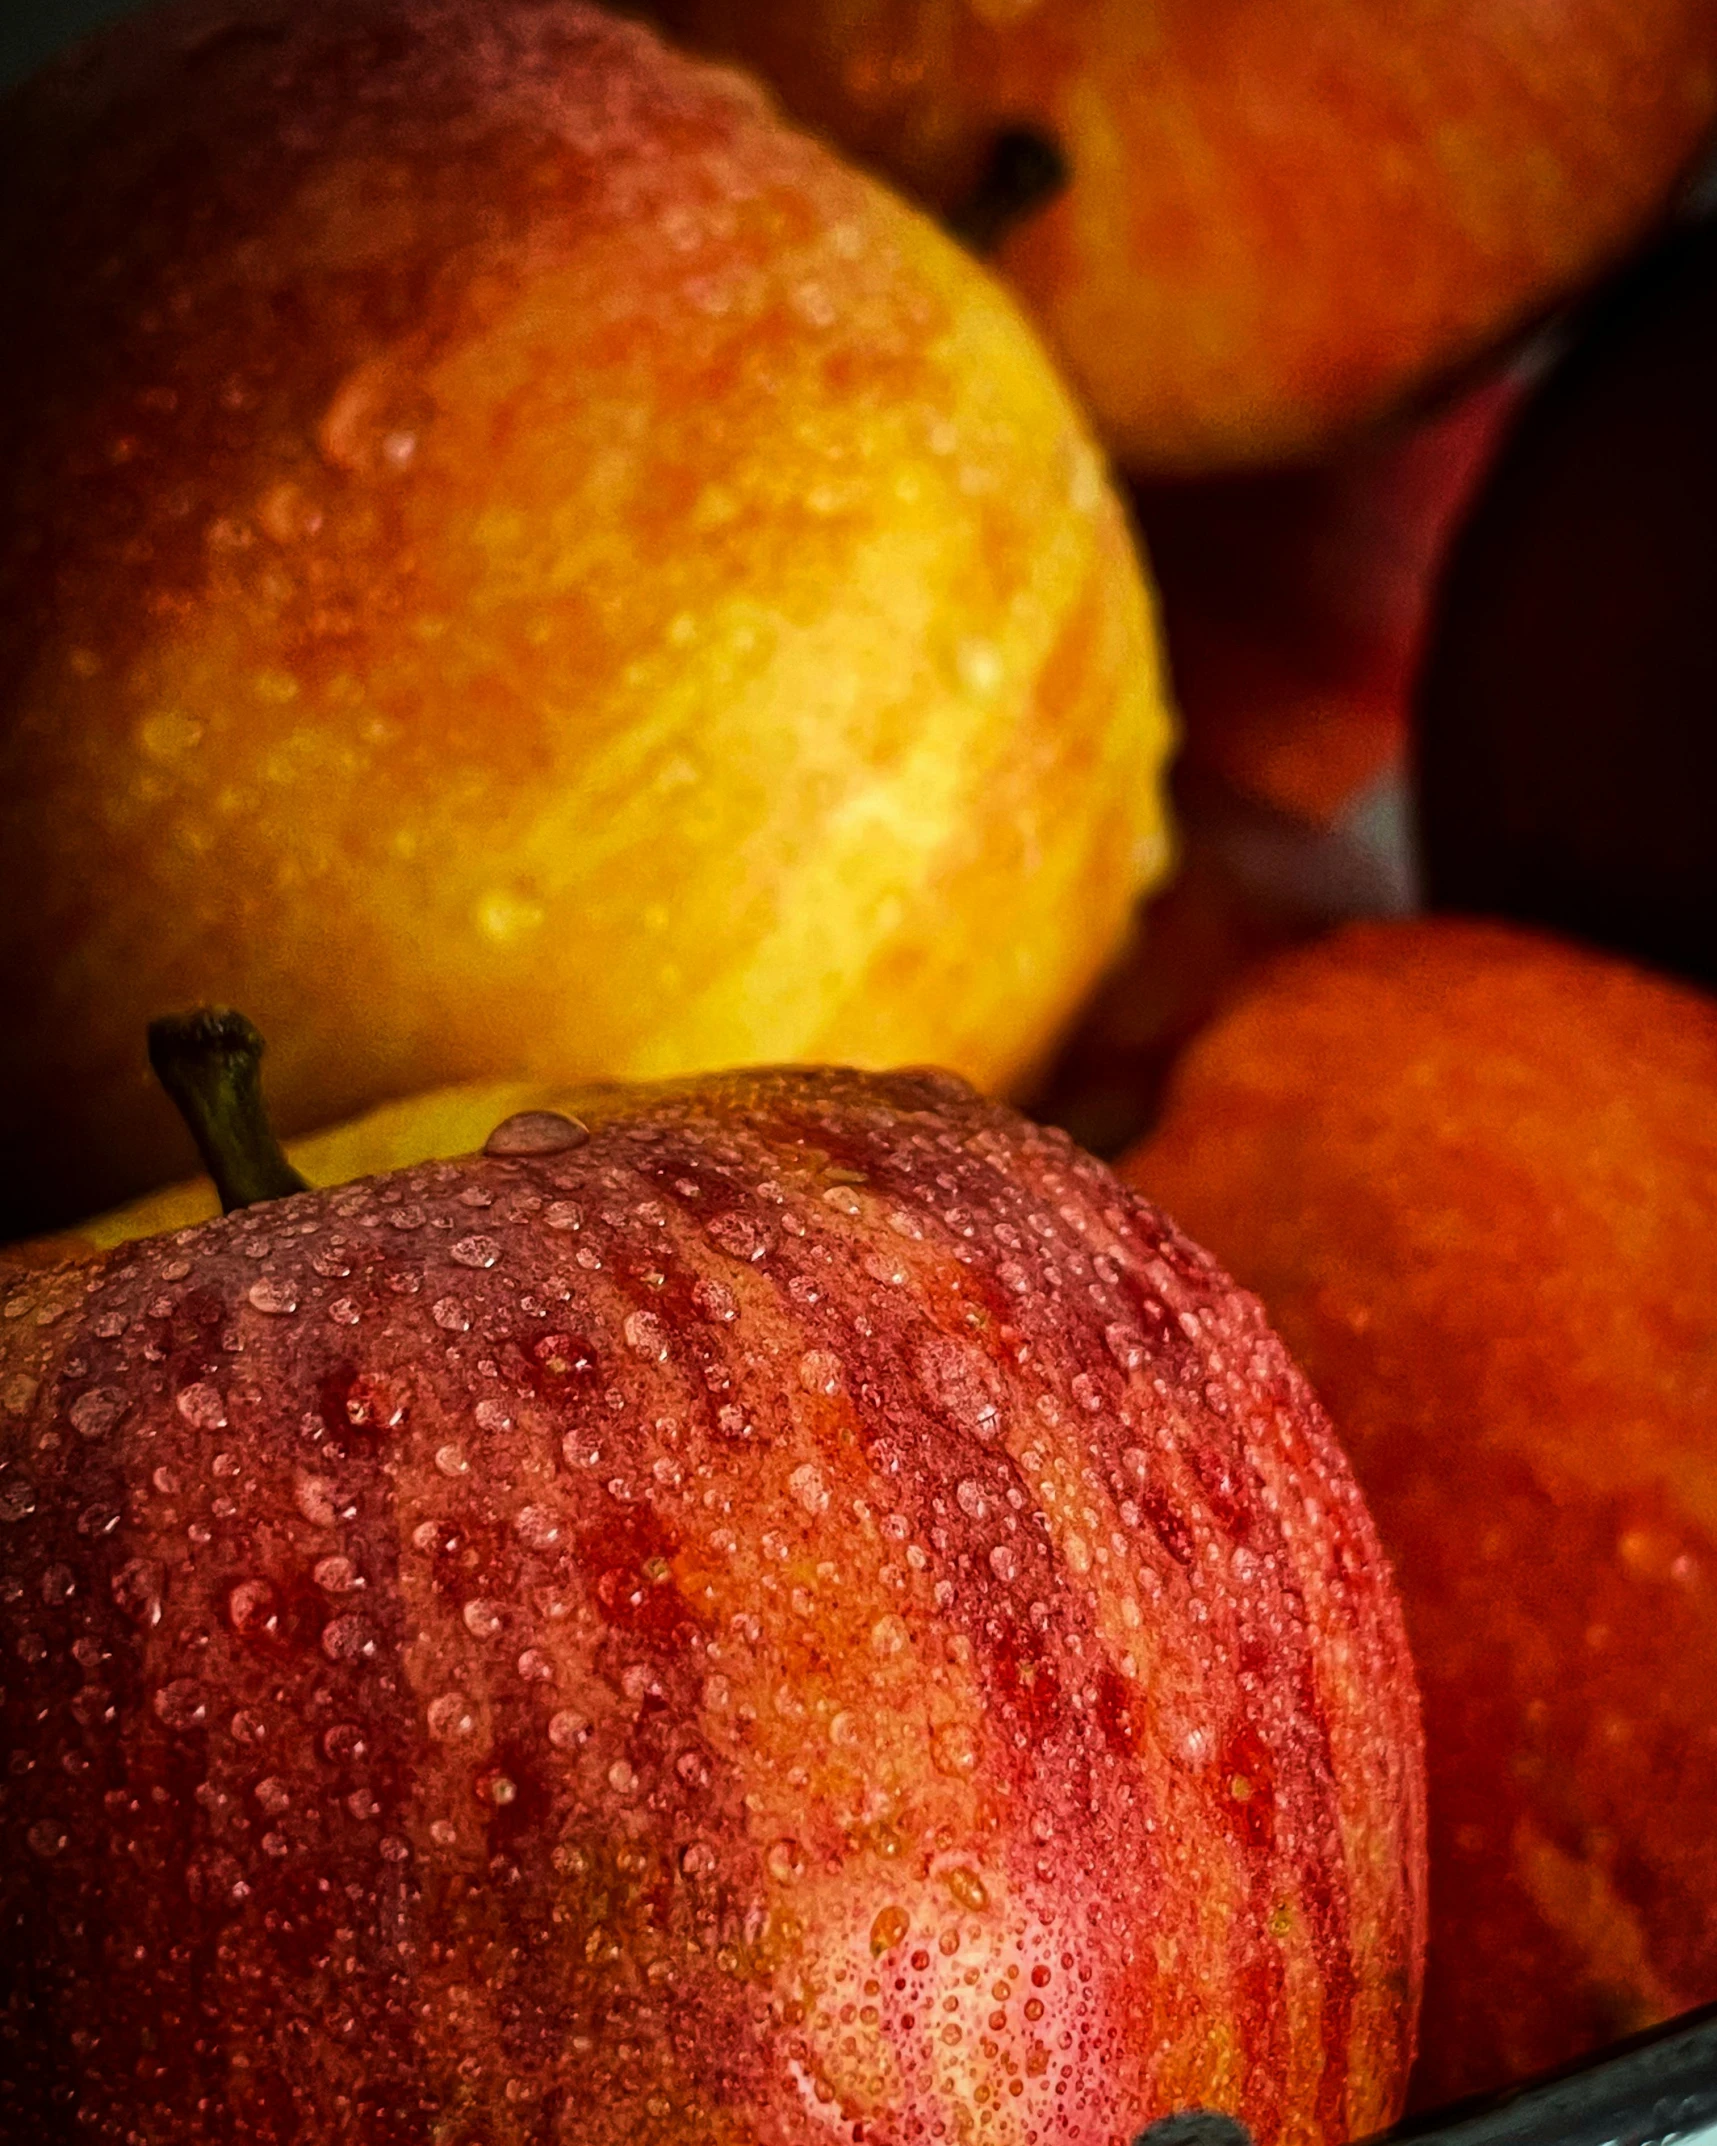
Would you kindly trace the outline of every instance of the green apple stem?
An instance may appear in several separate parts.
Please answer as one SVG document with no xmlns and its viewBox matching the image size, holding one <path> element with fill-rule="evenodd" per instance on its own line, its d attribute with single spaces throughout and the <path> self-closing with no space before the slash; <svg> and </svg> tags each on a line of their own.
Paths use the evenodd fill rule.
<svg viewBox="0 0 1717 2146">
<path fill-rule="evenodd" d="M 309 1183 L 291 1166 L 270 1126 L 262 1099 L 260 1069 L 264 1040 L 249 1018 L 230 1008 L 204 1007 L 186 1014 L 164 1017 L 148 1024 L 148 1050 L 151 1066 L 190 1131 L 226 1212 L 307 1189 Z"/>
<path fill-rule="evenodd" d="M 1066 158 L 1053 136 L 1035 127 L 1015 126 L 1001 130 L 992 141 L 985 166 L 971 194 L 947 216 L 947 229 L 971 251 L 984 259 L 994 254 L 1016 225 L 1064 190 L 1070 175 Z"/>
</svg>

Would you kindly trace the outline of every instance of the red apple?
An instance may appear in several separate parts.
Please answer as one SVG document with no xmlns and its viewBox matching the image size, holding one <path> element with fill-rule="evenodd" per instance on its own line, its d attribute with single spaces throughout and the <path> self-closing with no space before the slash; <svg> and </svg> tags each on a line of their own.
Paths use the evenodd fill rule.
<svg viewBox="0 0 1717 2146">
<path fill-rule="evenodd" d="M 1019 223 L 995 256 L 1084 390 L 1120 461 L 1135 470 L 1195 470 L 1294 456 L 1400 402 L 1425 379 L 1459 366 L 1619 252 L 1660 209 L 1717 114 L 1717 6 L 1710 0 L 1438 0 L 1393 7 L 1369 0 L 765 0 L 653 0 L 651 14 L 707 46 L 755 65 L 796 113 L 945 211 L 971 203 L 1001 130 L 1040 129 L 1058 144 L 1069 180 L 1060 199 Z"/>
<path fill-rule="evenodd" d="M 1424 1690 L 1431 1812 L 1431 1925 L 1416 2101 L 1429 2105 L 1559 2063 L 1717 1994 L 1717 1002 L 1620 962 L 1507 928 L 1447 920 L 1363 926 L 1291 955 L 1190 1049 L 1154 1137 L 1122 1167 L 1259 1292 L 1329 1406 L 1396 1566 Z"/>
<path fill-rule="evenodd" d="M 1423 1902 L 1417 1706 L 1396 1603 L 1364 1510 L 1317 1404 L 1247 1296 L 1102 1166 L 942 1074 L 746 1073 L 596 1097 L 583 1128 L 543 1112 L 504 1123 L 481 1155 L 252 1206 L 221 1221 L 6 1282 L 0 1363 L 7 1799 L 0 1811 L 0 2132 L 113 2140 L 455 2142 L 965 2141 L 1121 2146 L 1147 2118 L 1191 2102 L 1236 2111 L 1263 2141 L 1339 2141 L 1389 2120 L 1411 2046 Z"/>
</svg>

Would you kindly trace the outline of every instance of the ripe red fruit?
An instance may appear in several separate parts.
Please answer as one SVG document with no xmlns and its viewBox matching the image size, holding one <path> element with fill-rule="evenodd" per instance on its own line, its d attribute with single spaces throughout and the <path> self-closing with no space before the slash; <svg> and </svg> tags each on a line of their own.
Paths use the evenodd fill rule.
<svg viewBox="0 0 1717 2146">
<path fill-rule="evenodd" d="M 1317 1405 L 1249 1299 L 1097 1162 L 944 1077 L 790 1071 L 607 1094 L 589 1120 L 517 1122 L 482 1155 L 270 1203 L 88 1263 L 10 1277 L 0 1361 L 8 1798 L 0 1818 L 0 2132 L 194 2141 L 992 2141 L 1114 2146 L 1160 2111 L 1195 2101 L 1239 2111 L 1263 2140 L 1345 2139 L 1392 2114 L 1411 2044 L 1422 1918 L 1421 1777 L 1414 1691 L 1396 1604 L 1365 1513 Z"/>
<path fill-rule="evenodd" d="M 1717 1006 L 1703 994 L 1539 935 L 1445 918 L 1359 927 L 1288 956 L 1194 1045 L 1176 1074 L 1161 1125 L 1122 1166 L 1258 1289 L 1331 1410 L 1398 1571 L 1425 1701 L 1435 1883 L 1416 2100 L 1430 2106 L 1555 2064 L 1717 1995 L 1717 1456 Z"/>
</svg>

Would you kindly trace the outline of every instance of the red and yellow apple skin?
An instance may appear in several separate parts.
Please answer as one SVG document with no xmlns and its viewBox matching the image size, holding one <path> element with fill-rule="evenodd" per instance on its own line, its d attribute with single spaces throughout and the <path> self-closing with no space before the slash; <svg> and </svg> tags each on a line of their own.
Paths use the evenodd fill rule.
<svg viewBox="0 0 1717 2146">
<path fill-rule="evenodd" d="M 758 90 L 572 0 L 368 0 L 290 7 L 198 1 L 120 25 L 13 96 L 0 129 L 0 192 L 32 206 L 0 240 L 0 311 L 9 319 L 0 425 L 0 990 L 8 1031 L 0 1098 L 0 1233 L 48 1228 L 185 1173 L 192 1157 L 137 1048 L 147 1019 L 193 1002 L 240 1003 L 275 1038 L 270 1085 L 282 1131 L 294 1134 L 450 1081 L 668 1075 L 761 1058 L 949 1062 L 984 1086 L 1009 1087 L 1037 1062 L 1121 936 L 1133 895 L 1167 862 L 1156 776 L 1170 736 L 1147 598 L 1124 519 L 1085 424 L 1007 294 L 931 224 L 778 119 Z"/>
<path fill-rule="evenodd" d="M 1121 2146 L 1147 2118 L 1191 2102 L 1240 2112 L 1262 2140 L 1340 2141 L 1390 2118 L 1412 2046 L 1422 1915 L 1421 1764 L 1414 1685 L 1393 1590 L 1364 1509 L 1316 1402 L 1248 1297 L 1098 1163 L 943 1075 L 784 1071 L 609 1096 L 582 1146 L 425 1165 L 8 1280 L 3 1334 L 6 1731 L 15 1759 L 4 1814 L 0 2115 L 10 2136 L 82 2118 L 92 2140 L 622 2142 L 973 2141 Z"/>
<path fill-rule="evenodd" d="M 1617 253 L 1659 210 L 1717 113 L 1717 6 L 1699 0 L 1428 0 L 1395 9 L 1353 0 L 804 0 L 654 0 L 653 16 L 702 44 L 758 67 L 794 111 L 943 210 L 968 197 L 998 128 L 1037 123 L 1061 143 L 1072 177 L 1065 195 L 1004 241 L 997 262 L 1049 334 L 1124 465 L 1144 471 L 1207 469 L 1299 454 L 1399 402 L 1417 384 L 1463 362 Z"/>
<path fill-rule="evenodd" d="M 1696 991 L 1523 931 L 1449 921 L 1361 927 L 1291 956 L 1194 1044 L 1176 1076 L 1159 1129 L 1122 1167 L 1257 1291 L 1332 1413 L 1397 1571 L 1426 1702 L 1432 1883 L 1426 1998 L 1413 2100 L 1427 2106 L 1545 2068 L 1717 1994 L 1717 1258 L 1717 1005 Z"/>
</svg>

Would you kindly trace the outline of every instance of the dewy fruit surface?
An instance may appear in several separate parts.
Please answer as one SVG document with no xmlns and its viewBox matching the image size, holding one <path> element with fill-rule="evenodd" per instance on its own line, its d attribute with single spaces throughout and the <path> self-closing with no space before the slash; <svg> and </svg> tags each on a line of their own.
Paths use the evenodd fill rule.
<svg viewBox="0 0 1717 2146">
<path fill-rule="evenodd" d="M 1011 233 L 996 258 L 1059 352 L 1124 467 L 1188 472 L 1305 454 L 1471 356 L 1620 252 L 1660 207 L 1717 113 L 1717 6 L 1707 0 L 1165 0 L 654 0 L 657 20 L 759 69 L 796 113 L 944 210 L 968 199 L 998 129 L 1035 124 L 1059 142 L 1070 174 L 1065 195 Z"/>
<path fill-rule="evenodd" d="M 203 1000 L 243 1005 L 273 1037 L 271 1094 L 289 1135 L 451 1080 L 669 1074 L 763 1057 L 947 1062 L 989 1087 L 1026 1074 L 1119 938 L 1134 894 L 1166 861 L 1155 775 L 1169 735 L 1146 597 L 1122 516 L 1083 421 L 1005 293 L 930 224 L 777 118 L 759 91 L 571 0 L 323 0 L 311 7 L 198 3 L 126 22 L 10 99 L 0 131 L 0 196 L 28 210 L 0 226 L 0 309 L 11 321 L 0 385 L 0 974 L 10 1031 L 0 1092 L 0 1231 L 47 1227 L 184 1172 L 190 1155 L 151 1089 L 136 1041 L 154 1014 Z"/>
<path fill-rule="evenodd" d="M 1194 1045 L 1177 1074 L 1159 1130 L 1123 1167 L 1257 1291 L 1330 1410 L 1397 1571 L 1425 1699 L 1433 1869 L 1425 2009 L 1413 2098 L 1426 2105 L 1506 2083 L 1717 1996 L 1717 1004 L 1695 991 L 1540 935 L 1450 919 L 1354 930 L 1287 958 Z"/>
<path fill-rule="evenodd" d="M 1389 2120 L 1409 2056 L 1423 1900 L 1417 1707 L 1395 1601 L 1363 1508 L 1312 1396 L 1247 1297 L 1097 1163 L 939 1075 L 743 1074 L 609 1101 L 577 1148 L 441 1164 L 296 1198 L 9 1284 L 1 1365 L 7 1741 L 0 2119 L 6 2132 L 150 2141 L 753 2142 L 972 2140 L 1118 2146 L 1149 2116 L 1192 2101 L 1241 2111 L 1263 2140 L 1339 2140 Z"/>
</svg>

